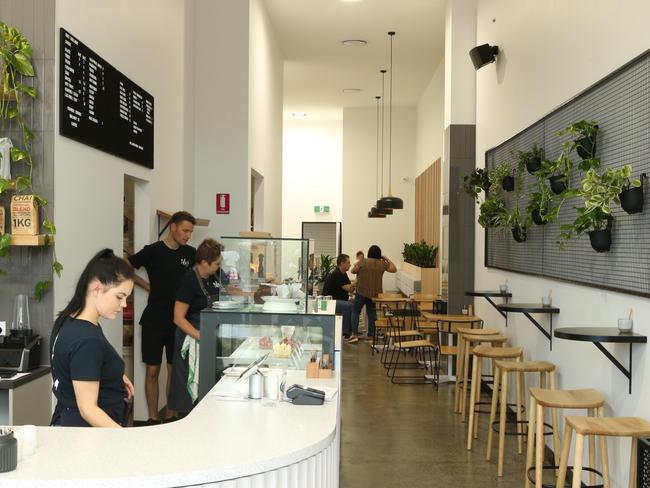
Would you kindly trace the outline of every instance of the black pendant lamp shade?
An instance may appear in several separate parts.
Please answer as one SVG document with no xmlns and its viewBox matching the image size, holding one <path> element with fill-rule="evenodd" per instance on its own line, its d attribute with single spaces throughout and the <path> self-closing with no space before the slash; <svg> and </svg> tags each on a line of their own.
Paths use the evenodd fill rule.
<svg viewBox="0 0 650 488">
<path fill-rule="evenodd" d="M 392 195 L 392 110 L 393 88 L 393 38 L 396 32 L 388 32 L 390 40 L 390 72 L 389 103 L 389 181 L 389 187 L 388 196 L 382 196 L 377 202 L 377 207 L 383 211 L 385 209 L 403 209 L 403 200 L 400 198 Z"/>
<path fill-rule="evenodd" d="M 368 213 L 368 217 L 371 218 L 386 218 L 386 214 L 384 213 L 376 207 L 372 207 L 370 211 Z"/>
</svg>

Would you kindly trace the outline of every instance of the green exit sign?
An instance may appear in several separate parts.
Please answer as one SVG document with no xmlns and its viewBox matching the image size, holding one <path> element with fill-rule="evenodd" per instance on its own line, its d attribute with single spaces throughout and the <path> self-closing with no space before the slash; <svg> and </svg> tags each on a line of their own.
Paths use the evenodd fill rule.
<svg viewBox="0 0 650 488">
<path fill-rule="evenodd" d="M 317 213 L 329 213 L 330 211 L 330 206 L 314 206 L 314 212 Z"/>
</svg>

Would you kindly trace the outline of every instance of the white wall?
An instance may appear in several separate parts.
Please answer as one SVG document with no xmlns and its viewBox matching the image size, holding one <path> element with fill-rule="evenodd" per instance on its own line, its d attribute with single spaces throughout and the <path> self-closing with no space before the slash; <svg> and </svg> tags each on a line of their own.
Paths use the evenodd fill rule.
<svg viewBox="0 0 650 488">
<path fill-rule="evenodd" d="M 444 60 L 440 60 L 429 83 L 420 98 L 417 107 L 416 165 L 416 176 L 424 171 L 436 160 L 443 157 L 444 125 Z"/>
<path fill-rule="evenodd" d="M 256 212 L 263 211 L 263 225 L 255 230 L 269 231 L 275 236 L 280 236 L 282 227 L 282 189 L 282 122 L 283 82 L 283 63 L 282 56 L 262 0 L 250 0 L 250 44 L 249 103 L 249 138 L 248 145 L 250 166 L 264 177 L 264 195 L 263 208 L 256 207 Z"/>
<path fill-rule="evenodd" d="M 285 120 L 284 124 L 283 153 L 282 237 L 300 237 L 302 231 L 301 222 L 306 221 L 340 222 L 343 218 L 342 173 L 343 158 L 342 149 L 342 121 Z M 330 213 L 313 213 L 316 205 L 330 205 Z"/>
<path fill-rule="evenodd" d="M 375 244 L 380 246 L 383 253 L 398 264 L 402 261 L 401 256 L 404 242 L 413 242 L 414 236 L 415 152 L 416 112 L 415 108 L 393 108 L 393 145 L 392 194 L 404 200 L 404 210 L 395 210 L 393 215 L 382 219 L 371 219 L 367 217 L 368 210 L 376 203 L 376 108 L 346 108 L 343 113 L 343 252 L 354 255 L 358 249 L 366 252 L 369 246 Z M 385 273 L 384 278 L 384 290 L 396 290 L 394 274 Z M 387 139 L 385 139 L 385 170 L 387 174 Z M 385 195 L 388 191 L 386 175 L 384 187 Z M 402 181 L 406 177 L 410 181 Z"/>
<path fill-rule="evenodd" d="M 477 43 L 498 44 L 501 50 L 498 62 L 477 71 L 477 163 L 482 166 L 484 152 L 527 126 L 587 87 L 648 48 L 650 36 L 646 20 L 650 14 L 650 4 L 643 0 L 627 0 L 622 3 L 584 0 L 569 2 L 522 2 L 515 0 L 485 0 L 479 1 Z M 650 417 L 650 384 L 645 380 L 650 374 L 647 346 L 634 346 L 634 374 L 633 393 L 628 395 L 628 380 L 591 344 L 555 339 L 550 353 L 548 342 L 524 317 L 515 315 L 510 318 L 507 333 L 514 343 L 525 347 L 526 357 L 554 362 L 559 368 L 559 386 L 563 388 L 597 388 L 607 397 L 607 415 Z M 646 299 L 517 274 L 485 269 L 483 265 L 484 233 L 477 225 L 476 262 L 476 287 L 488 290 L 507 279 L 512 289 L 514 302 L 534 302 L 553 288 L 553 302 L 562 309 L 553 326 L 616 326 L 616 319 L 625 315 L 632 306 L 636 312 L 635 331 L 649 334 L 650 302 Z M 629 440 L 610 443 L 610 468 L 614 468 L 614 487 L 628 486 Z M 503 321 L 485 301 L 478 300 L 477 310 L 490 326 L 503 325 Z M 606 345 L 623 364 L 627 365 L 627 346 Z"/>
</svg>

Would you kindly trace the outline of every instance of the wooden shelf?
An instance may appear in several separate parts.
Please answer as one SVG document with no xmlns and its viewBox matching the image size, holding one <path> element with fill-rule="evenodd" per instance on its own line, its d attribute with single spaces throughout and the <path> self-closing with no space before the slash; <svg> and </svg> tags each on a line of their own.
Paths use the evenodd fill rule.
<svg viewBox="0 0 650 488">
<path fill-rule="evenodd" d="M 46 235 L 43 234 L 39 235 L 32 236 L 28 235 L 11 235 L 11 245 L 16 246 L 42 246 L 46 245 L 45 241 Z M 49 238 L 49 244 L 52 244 L 54 241 L 54 236 L 50 235 Z"/>
</svg>

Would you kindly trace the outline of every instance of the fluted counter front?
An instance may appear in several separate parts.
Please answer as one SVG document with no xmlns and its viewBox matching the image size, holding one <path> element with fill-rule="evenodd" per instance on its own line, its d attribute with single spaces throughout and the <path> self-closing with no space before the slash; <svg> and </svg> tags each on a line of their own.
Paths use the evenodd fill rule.
<svg viewBox="0 0 650 488">
<path fill-rule="evenodd" d="M 37 427 L 38 447 L 34 454 L 22 460 L 15 471 L 0 475 L 0 486 L 32 487 L 106 487 L 111 486 L 164 487 L 198 485 L 217 487 L 257 487 L 338 488 L 340 419 L 340 393 L 322 406 L 296 406 L 287 402 L 271 405 L 258 401 L 228 400 L 216 397 L 212 393 L 234 391 L 233 379 L 225 377 L 213 389 L 185 419 L 165 425 L 125 429 L 59 428 Z M 308 381 L 310 386 L 339 387 L 339 378 L 336 372 L 333 379 Z M 288 372 L 287 384 L 306 383 L 304 371 Z"/>
</svg>

